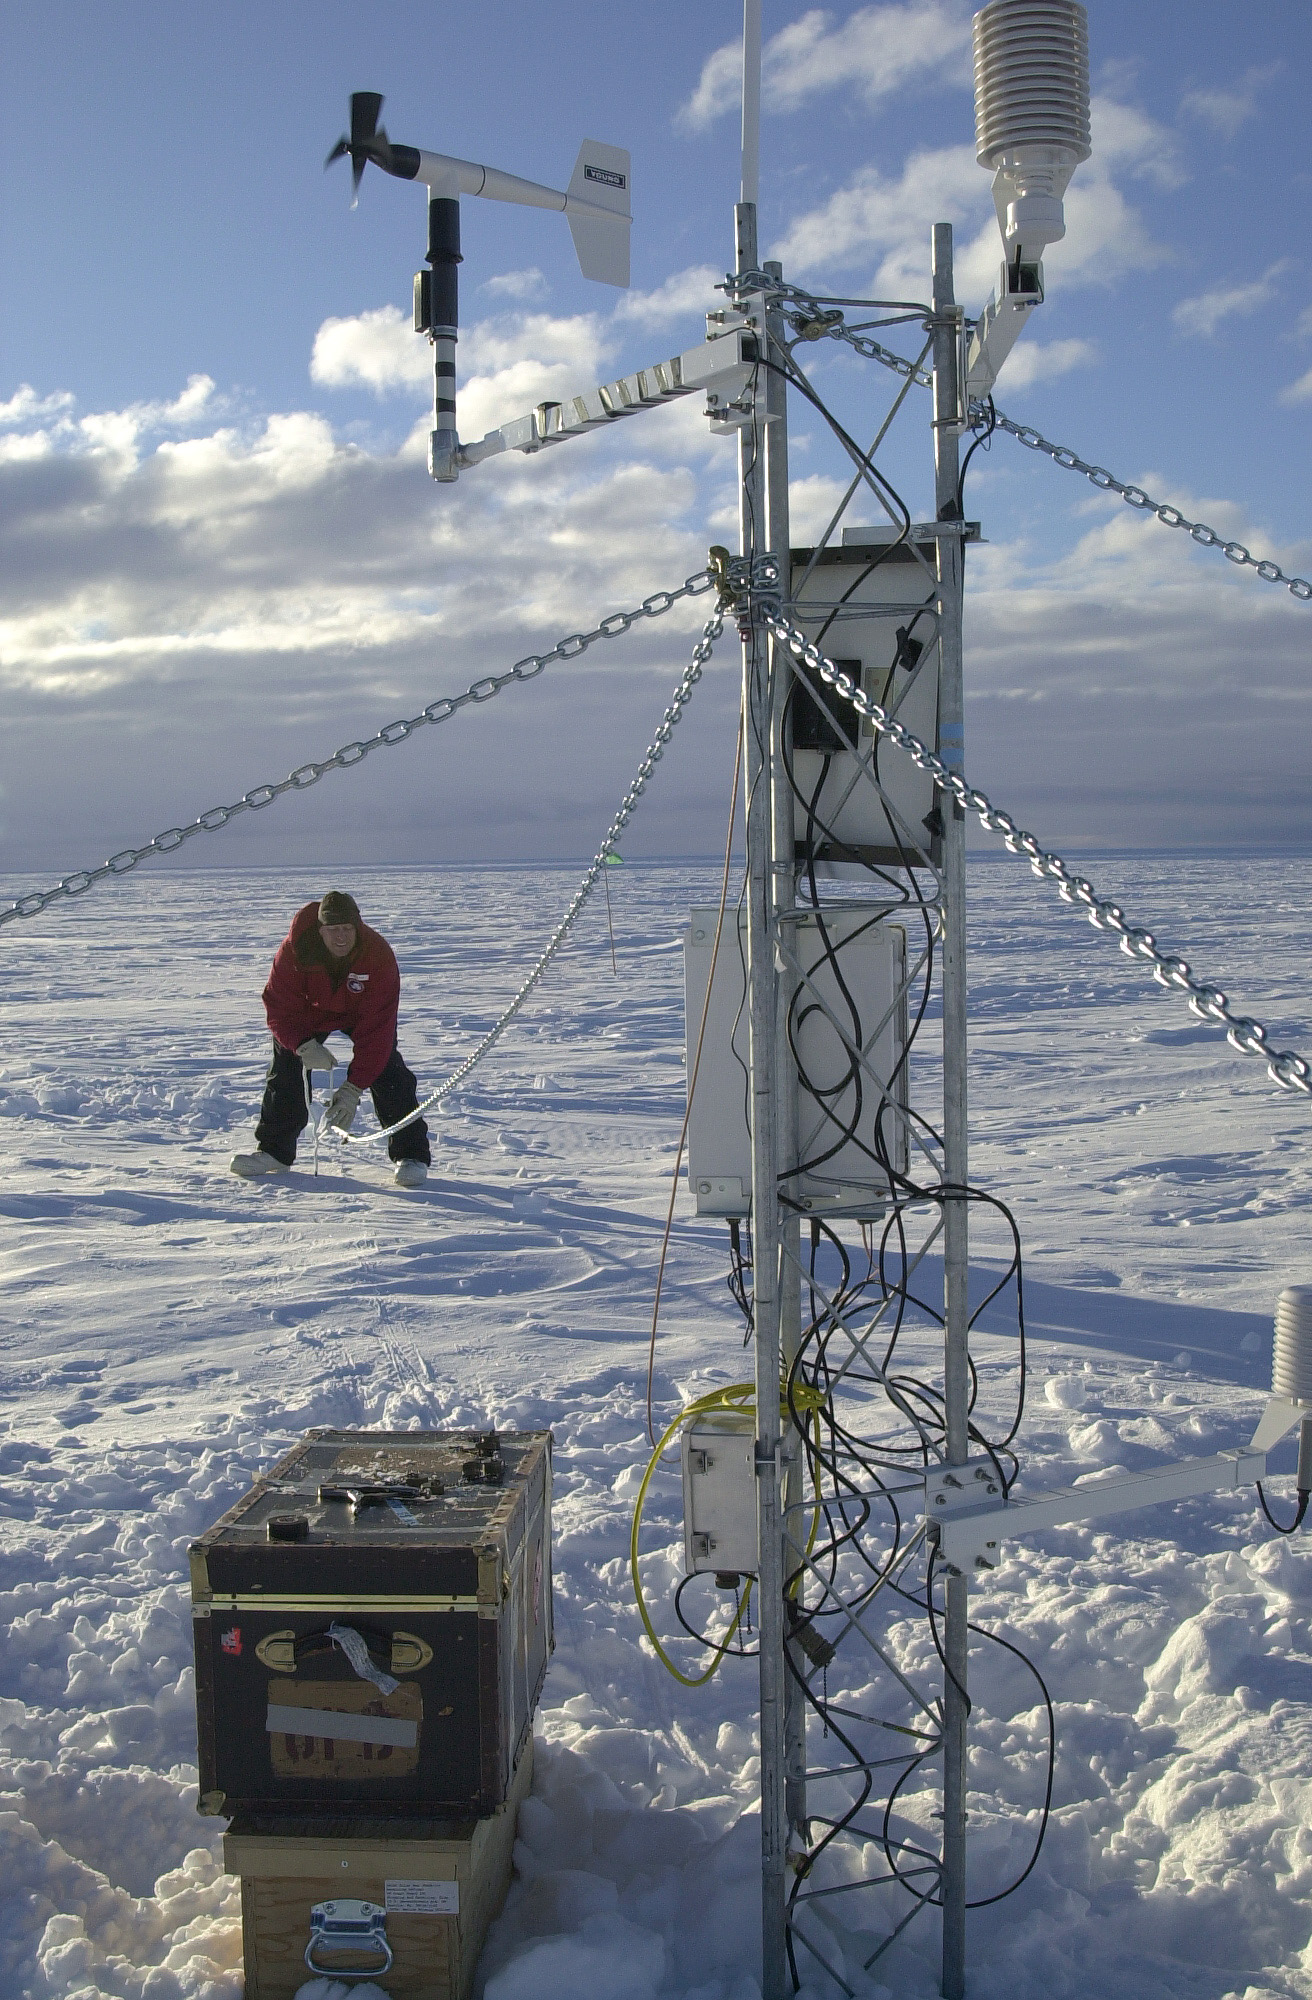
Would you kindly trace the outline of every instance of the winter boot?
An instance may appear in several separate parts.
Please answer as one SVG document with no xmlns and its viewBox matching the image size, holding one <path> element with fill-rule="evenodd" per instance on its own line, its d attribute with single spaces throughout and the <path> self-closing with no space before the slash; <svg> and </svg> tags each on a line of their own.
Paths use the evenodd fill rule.
<svg viewBox="0 0 1312 2000">
<path fill-rule="evenodd" d="M 287 1173 L 291 1170 L 288 1165 L 263 1149 L 248 1153 L 237 1153 L 230 1162 L 230 1171 L 245 1179 L 253 1179 Z"/>
<path fill-rule="evenodd" d="M 426 1182 L 428 1175 L 428 1167 L 422 1160 L 406 1158 L 400 1161 L 396 1166 L 394 1177 L 396 1184 L 403 1188 L 410 1189 L 420 1187 Z"/>
</svg>

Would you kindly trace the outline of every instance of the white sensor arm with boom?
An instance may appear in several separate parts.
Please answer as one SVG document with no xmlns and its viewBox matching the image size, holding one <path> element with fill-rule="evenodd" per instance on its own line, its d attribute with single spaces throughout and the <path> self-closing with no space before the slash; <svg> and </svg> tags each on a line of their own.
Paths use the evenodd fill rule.
<svg viewBox="0 0 1312 2000">
<path fill-rule="evenodd" d="M 458 447 L 458 467 L 463 470 L 508 450 L 530 453 L 606 427 L 625 418 L 693 394 L 706 394 L 706 411 L 713 431 L 736 435 L 737 424 L 750 415 L 750 401 L 739 405 L 757 363 L 758 337 L 750 322 L 742 322 L 717 333 L 695 348 L 560 402 L 548 402 L 486 434 L 482 440 Z"/>
</svg>

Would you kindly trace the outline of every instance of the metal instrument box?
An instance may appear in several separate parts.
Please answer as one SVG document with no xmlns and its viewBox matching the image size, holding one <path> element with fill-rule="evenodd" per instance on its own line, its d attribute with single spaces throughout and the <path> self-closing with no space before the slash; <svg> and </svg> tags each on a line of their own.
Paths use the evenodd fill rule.
<svg viewBox="0 0 1312 2000">
<path fill-rule="evenodd" d="M 938 615 L 934 541 L 917 528 L 899 544 L 889 531 L 855 529 L 842 545 L 822 550 L 811 568 L 812 550 L 792 552 L 792 617 L 811 640 L 824 635 L 822 647 L 871 698 L 890 711 L 932 749 L 938 749 Z M 822 873 L 858 874 L 863 865 L 907 867 L 938 858 L 934 781 L 902 751 L 878 737 L 871 724 L 800 665 L 792 701 L 794 823 L 797 860 L 811 853 Z"/>
<path fill-rule="evenodd" d="M 806 1215 L 878 1219 L 890 1198 L 890 1174 L 906 1176 L 909 1159 L 906 932 L 885 907 L 872 902 L 825 902 L 816 910 L 801 906 L 780 924 L 780 951 L 796 993 L 790 1013 L 791 1087 L 797 1091 L 799 1154 L 781 1189 Z M 688 1178 L 699 1215 L 743 1217 L 750 1211 L 751 1169 L 746 912 L 728 909 L 723 923 L 688 1128 Z M 717 910 L 693 908 L 684 940 L 685 1007 L 688 1077 L 691 1084 L 713 955 Z M 798 1088 L 799 1063 L 807 1086 Z"/>
<path fill-rule="evenodd" d="M 713 1414 L 688 1425 L 683 1432 L 681 1456 L 683 1486 L 685 1571 L 758 1575 L 758 1497 L 755 1458 L 755 1415 L 726 1412 Z"/>
<path fill-rule="evenodd" d="M 492 1813 L 508 1798 L 552 1650 L 550 1433 L 313 1431 L 190 1547 L 201 1812 L 223 1814 L 475 1818 Z"/>
</svg>

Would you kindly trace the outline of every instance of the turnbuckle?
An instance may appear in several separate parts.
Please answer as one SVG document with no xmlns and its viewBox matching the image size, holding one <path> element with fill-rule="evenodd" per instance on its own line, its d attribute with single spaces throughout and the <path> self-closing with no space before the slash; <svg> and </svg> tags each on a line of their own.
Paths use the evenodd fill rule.
<svg viewBox="0 0 1312 2000">
<path fill-rule="evenodd" d="M 708 567 L 717 589 L 717 608 L 722 612 L 732 611 L 736 618 L 740 637 L 745 641 L 750 637 L 751 629 L 767 608 L 778 611 L 780 566 L 777 558 L 769 554 L 751 557 L 733 556 L 724 545 L 713 545 L 708 552 Z"/>
</svg>

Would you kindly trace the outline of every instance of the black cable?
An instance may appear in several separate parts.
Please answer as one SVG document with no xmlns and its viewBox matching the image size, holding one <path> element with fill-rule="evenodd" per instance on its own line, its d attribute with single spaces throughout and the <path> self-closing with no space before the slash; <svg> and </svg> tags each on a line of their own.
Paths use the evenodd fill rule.
<svg viewBox="0 0 1312 2000">
<path fill-rule="evenodd" d="M 746 1648 L 738 1644 L 727 1644 L 698 1630 L 683 1613 L 681 1600 L 684 1591 L 690 1583 L 704 1576 L 706 1572 L 689 1572 L 679 1581 L 674 1594 L 674 1612 L 684 1630 L 706 1648 L 717 1652 L 721 1658 L 755 1658 L 759 1656 L 759 1648 Z M 737 1615 L 741 1617 L 746 1602 L 746 1589 L 750 1589 L 752 1581 L 749 1577 L 746 1588 L 737 1600 Z"/>
<path fill-rule="evenodd" d="M 967 452 L 960 468 L 957 492 L 957 519 L 964 519 L 964 492 L 966 473 L 975 454 L 981 447 L 988 451 L 997 425 L 997 413 L 991 393 L 986 400 L 988 415 L 987 425 L 975 438 Z"/>
<path fill-rule="evenodd" d="M 1300 1527 L 1306 1515 L 1311 1495 L 1307 1492 L 1300 1491 L 1297 1496 L 1297 1511 L 1293 1522 L 1287 1526 L 1281 1524 L 1271 1512 L 1264 1493 L 1262 1484 L 1259 1480 L 1256 1484 L 1257 1494 L 1261 1508 L 1270 1525 L 1279 1533 L 1286 1536 L 1294 1534 Z"/>
<path fill-rule="evenodd" d="M 1009 1652 L 1027 1668 L 1038 1684 L 1048 1720 L 1048 1747 L 1045 1792 L 1035 1846 L 1025 1867 L 1008 1887 L 988 1897 L 967 1901 L 967 1909 L 983 1908 L 1005 1899 L 1016 1892 L 1033 1870 L 1039 1858 L 1049 1823 L 1055 1776 L 1055 1714 L 1049 1689 L 1037 1665 L 1021 1649 L 997 1633 L 968 1621 L 967 1630 Z M 972 1706 L 968 1696 L 949 1668 L 938 1640 L 932 1598 L 932 1581 L 937 1552 L 931 1551 L 926 1580 L 926 1597 L 924 1602 L 896 1585 L 892 1586 L 901 1597 L 927 1611 L 932 1635 L 945 1672 L 961 1694 L 969 1715 Z"/>
<path fill-rule="evenodd" d="M 810 1255 L 803 1273 L 809 1316 L 785 1378 L 786 1407 L 816 1493 L 811 1546 L 785 1583 L 790 1633 L 822 1632 L 822 1623 L 857 1616 L 885 1586 L 922 1610 L 945 1675 L 971 1703 L 948 1665 L 932 1594 L 937 1551 L 931 1553 L 923 1602 L 894 1580 L 905 1562 L 903 1515 L 885 1473 L 898 1480 L 938 1458 L 947 1439 L 943 1393 L 893 1361 L 912 1316 L 942 1326 L 943 1314 L 913 1292 L 906 1216 L 913 1207 L 959 1199 L 1001 1215 L 1010 1234 L 1012 1256 L 968 1319 L 968 1331 L 1015 1281 L 1020 1375 L 1014 1418 L 1002 1439 L 992 1440 L 973 1416 L 980 1380 L 971 1360 L 968 1443 L 986 1455 L 1005 1494 L 1015 1480 L 1017 1460 L 1010 1449 L 1024 1414 L 1027 1365 L 1021 1250 L 1015 1219 L 1007 1203 L 981 1189 L 934 1183 L 927 1187 L 897 1164 L 888 1123 L 896 1106 L 891 1094 L 926 1018 L 933 985 L 939 899 L 930 900 L 916 870 L 933 862 L 907 846 L 886 800 L 880 799 L 897 862 L 885 867 L 856 855 L 884 900 L 870 903 L 870 925 L 914 907 L 926 932 L 916 997 L 904 1044 L 870 1121 L 860 1014 L 841 954 L 867 927 L 840 939 L 825 917 L 817 873 L 820 839 L 842 848 L 823 806 L 834 755 L 821 753 L 818 782 L 799 783 L 789 727 L 805 677 L 791 667 L 781 761 L 804 833 L 798 855 L 821 946 L 809 977 L 826 967 L 833 984 L 832 1008 L 796 995 L 785 1025 L 801 1088 L 829 1127 L 817 1151 L 781 1175 L 781 1200 L 800 1207 L 782 1188 L 854 1144 L 886 1182 L 889 1199 L 877 1250 L 873 1232 L 866 1244 L 865 1271 L 854 1270 L 846 1245 L 826 1220 L 811 1218 Z M 812 404 L 856 465 L 859 477 L 843 506 L 864 483 L 895 521 L 896 537 L 859 568 L 820 627 L 819 644 L 874 571 L 910 537 L 910 515 L 902 498 L 827 406 L 785 348 L 782 361 L 763 360 Z M 857 1824 L 873 1793 L 874 1770 L 838 1717 L 852 1717 L 811 1686 L 789 1647 L 788 1664 L 809 1706 L 863 1772 L 859 1799 L 833 1820 L 813 1816 L 827 1831 L 808 1856 L 789 1901 L 790 1919 L 802 1884 L 827 1846 Z M 913 1433 L 906 1445 L 857 1436 L 840 1418 L 833 1400 L 838 1383 L 878 1388 Z M 813 1013 L 837 1011 L 848 1056 L 844 1075 L 823 1084 L 807 1073 L 798 1039 Z M 918 1767 L 941 1746 L 935 1744 L 908 1754 L 884 1804 L 879 1836 L 890 1875 L 917 1897 L 897 1858 L 913 1850 L 892 1840 L 891 1817 L 897 1798 Z M 1055 1725 L 1050 1698 L 1038 1668 L 1009 1642 L 972 1625 L 968 1628 L 1020 1657 L 1039 1682 L 1049 1717 L 1048 1776 L 1035 1851 L 1017 1881 L 984 1903 L 1014 1893 L 1036 1864 L 1049 1819 L 1055 1764 Z M 830 1352 L 869 1298 L 890 1321 L 884 1354 Z M 901 627 L 881 698 L 887 706 L 899 667 L 913 673 L 922 649 L 914 634 L 919 619 L 936 616 L 932 596 Z M 941 1155 L 943 1138 L 908 1104 L 896 1107 Z M 960 514 L 967 468 L 997 424 L 994 413 L 967 453 L 957 485 Z M 732 1242 L 730 1290 L 745 1297 L 746 1278 L 739 1244 Z M 875 1546 L 867 1531 L 875 1508 L 887 1509 L 888 1535 Z M 838 1259 L 837 1281 L 819 1282 L 821 1251 Z M 878 784 L 881 743 L 877 738 L 865 763 Z M 902 1726 L 858 1713 L 860 1724 L 892 1729 Z M 799 1639 L 801 1654 L 828 1664 L 814 1639 L 809 1655 Z M 810 1580 L 818 1586 L 818 1603 L 805 1602 Z M 763 751 L 762 726 L 753 714 L 754 738 Z"/>
</svg>

